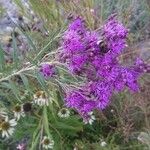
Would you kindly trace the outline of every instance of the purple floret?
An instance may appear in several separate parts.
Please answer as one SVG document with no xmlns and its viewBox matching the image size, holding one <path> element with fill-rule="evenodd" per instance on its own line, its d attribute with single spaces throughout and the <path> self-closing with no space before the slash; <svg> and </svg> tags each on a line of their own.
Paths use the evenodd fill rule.
<svg viewBox="0 0 150 150">
<path fill-rule="evenodd" d="M 81 18 L 77 17 L 79 18 L 77 18 L 71 23 L 70 24 L 68 28 L 70 30 L 79 31 L 83 31 L 85 29 L 84 22 Z"/>
<path fill-rule="evenodd" d="M 116 20 L 116 19 L 114 16 L 110 18 L 106 23 L 107 24 L 104 24 L 102 31 L 104 35 L 103 35 L 109 49 L 110 49 L 117 54 L 120 54 L 122 51 L 126 46 L 126 39 L 128 32 L 128 30 L 122 25 L 124 24 L 122 24 Z"/>
<path fill-rule="evenodd" d="M 55 69 L 53 65 L 47 64 L 42 64 L 40 68 L 40 71 L 42 75 L 46 78 L 47 78 L 51 77 L 55 75 Z"/>
</svg>

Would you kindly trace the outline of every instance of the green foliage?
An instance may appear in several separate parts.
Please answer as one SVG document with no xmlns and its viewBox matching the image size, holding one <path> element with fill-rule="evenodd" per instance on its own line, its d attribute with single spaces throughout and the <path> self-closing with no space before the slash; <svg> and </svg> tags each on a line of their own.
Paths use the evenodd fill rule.
<svg viewBox="0 0 150 150">
<path fill-rule="evenodd" d="M 40 32 L 29 30 L 23 30 L 20 26 L 16 25 L 18 32 L 26 38 L 28 47 L 28 52 L 21 57 L 19 55 L 19 48 L 17 45 L 17 40 L 13 32 L 12 37 L 12 44 L 13 50 L 11 54 L 13 61 L 11 64 L 5 62 L 5 52 L 1 45 L 0 48 L 0 111 L 3 107 L 10 118 L 14 117 L 13 112 L 13 108 L 18 104 L 22 106 L 26 103 L 32 103 L 32 111 L 25 113 L 25 116 L 20 119 L 13 135 L 10 140 L 6 140 L 0 137 L 0 149 L 11 149 L 12 146 L 15 150 L 16 143 L 27 137 L 28 149 L 31 150 L 38 150 L 42 149 L 42 139 L 44 135 L 46 135 L 55 141 L 54 150 L 71 150 L 75 148 L 82 150 L 145 150 L 149 145 L 149 133 L 144 132 L 142 135 L 144 143 L 137 140 L 138 135 L 134 135 L 134 133 L 140 134 L 145 128 L 149 129 L 148 123 L 145 123 L 145 115 L 138 103 L 135 107 L 135 102 L 134 95 L 130 95 L 127 91 L 119 95 L 114 96 L 112 103 L 109 108 L 102 112 L 95 112 L 96 116 L 96 120 L 93 125 L 85 125 L 80 117 L 73 110 L 69 110 L 71 114 L 68 118 L 62 118 L 58 117 L 58 111 L 64 107 L 63 88 L 67 88 L 71 83 L 75 86 L 79 86 L 80 82 L 83 82 L 84 80 L 69 73 L 63 64 L 58 63 L 53 55 L 58 52 L 57 50 L 61 36 L 65 30 L 68 22 L 67 18 L 72 14 L 80 15 L 85 19 L 88 26 L 95 29 L 99 28 L 110 14 L 116 12 L 121 20 L 131 29 L 130 42 L 137 41 L 141 38 L 143 31 L 148 24 L 149 18 L 150 17 L 149 8 L 145 0 L 142 1 L 138 0 L 133 1 L 131 0 L 85 0 L 78 2 L 78 4 L 73 1 L 69 1 L 63 0 L 61 1 L 51 0 L 40 1 L 30 0 L 31 7 L 39 20 L 42 20 L 44 31 L 49 31 L 47 36 L 43 36 Z M 39 73 L 39 66 L 44 61 L 57 63 L 58 79 L 45 80 Z M 39 106 L 33 103 L 34 95 L 39 90 L 45 91 L 49 98 L 49 106 Z M 21 0 L 14 0 L 20 9 L 22 14 L 32 21 L 34 20 L 27 11 Z M 104 147 L 100 146 L 103 140 L 108 144 Z M 95 11 L 96 15 L 92 15 L 92 9 Z M 142 117 L 138 119 L 137 115 Z M 133 126 L 129 126 L 133 123 Z"/>
</svg>

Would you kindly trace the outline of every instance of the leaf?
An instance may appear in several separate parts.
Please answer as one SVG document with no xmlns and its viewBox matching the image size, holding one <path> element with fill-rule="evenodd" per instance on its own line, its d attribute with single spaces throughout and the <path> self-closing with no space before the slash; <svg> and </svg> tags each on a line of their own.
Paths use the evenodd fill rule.
<svg viewBox="0 0 150 150">
<path fill-rule="evenodd" d="M 9 82 L 5 82 L 1 83 L 5 88 L 11 89 L 12 93 L 14 94 L 18 101 L 21 101 L 19 97 L 20 97 L 19 91 L 17 87 L 14 83 L 14 81 L 13 83 L 10 79 Z"/>
<path fill-rule="evenodd" d="M 4 59 L 4 52 L 1 46 L 1 43 L 0 46 L 0 72 L 3 71 L 4 67 L 5 60 Z"/>
<path fill-rule="evenodd" d="M 32 41 L 33 41 L 29 35 L 23 31 L 21 32 L 24 34 L 28 41 L 29 46 L 35 51 L 37 51 L 37 49 L 35 45 Z"/>
<path fill-rule="evenodd" d="M 36 77 L 38 81 L 44 90 L 45 91 L 47 91 L 48 90 L 46 86 L 46 83 L 43 77 L 39 72 L 35 72 Z"/>
<path fill-rule="evenodd" d="M 60 129 L 69 130 L 78 131 L 82 131 L 83 129 L 83 125 L 78 119 L 78 117 L 72 116 L 74 117 L 70 117 L 66 119 L 63 119 L 62 122 L 58 121 L 56 123 L 56 127 Z"/>
<path fill-rule="evenodd" d="M 28 79 L 25 75 L 21 73 L 20 76 L 23 82 L 26 89 L 30 92 L 31 92 L 31 89 L 29 84 Z"/>
<path fill-rule="evenodd" d="M 39 60 L 48 49 L 52 43 L 53 42 L 58 38 L 59 38 L 62 31 L 62 30 L 59 29 L 53 33 L 50 38 L 48 43 L 43 47 L 33 60 L 34 61 L 35 61 Z"/>
<path fill-rule="evenodd" d="M 51 133 L 50 135 L 49 125 L 47 113 L 47 109 L 45 105 L 43 111 L 43 118 L 44 122 L 43 120 L 44 129 L 47 134 L 50 138 L 52 138 Z"/>
<path fill-rule="evenodd" d="M 38 143 L 40 136 L 40 132 L 38 132 L 37 137 L 36 135 L 35 139 L 32 140 L 33 142 L 31 146 L 30 150 L 35 150 L 36 149 L 38 144 L 40 143 Z"/>
<path fill-rule="evenodd" d="M 11 20 L 15 25 L 23 34 L 26 38 L 31 49 L 35 51 L 37 51 L 37 49 L 35 45 L 32 41 L 33 41 L 29 35 L 24 31 L 23 30 L 21 27 L 12 20 Z"/>
<path fill-rule="evenodd" d="M 16 44 L 16 39 L 13 32 L 12 39 L 13 53 L 13 67 L 16 68 L 17 68 L 19 60 L 18 57 L 19 57 L 17 43 Z"/>
</svg>

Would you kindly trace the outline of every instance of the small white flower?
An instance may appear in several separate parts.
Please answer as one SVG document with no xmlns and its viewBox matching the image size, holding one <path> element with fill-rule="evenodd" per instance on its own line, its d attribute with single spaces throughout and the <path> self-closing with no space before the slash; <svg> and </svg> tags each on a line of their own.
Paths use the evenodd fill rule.
<svg viewBox="0 0 150 150">
<path fill-rule="evenodd" d="M 110 113 L 114 113 L 114 109 L 109 110 L 112 112 Z"/>
<path fill-rule="evenodd" d="M 61 108 L 63 109 L 59 110 L 58 115 L 60 118 L 68 118 L 70 115 L 70 111 L 66 108 Z"/>
<path fill-rule="evenodd" d="M 20 105 L 16 105 L 14 108 L 13 112 L 14 114 L 14 116 L 18 121 L 22 115 L 23 118 L 25 115 L 25 114 L 22 107 Z"/>
<path fill-rule="evenodd" d="M 35 93 L 33 97 L 34 97 L 34 103 L 35 103 L 41 106 L 47 105 L 48 106 L 49 105 L 49 101 L 47 96 L 45 92 L 43 91 L 39 91 Z"/>
<path fill-rule="evenodd" d="M 96 119 L 94 115 L 93 116 L 93 112 L 89 112 L 89 114 L 88 112 L 89 118 L 85 120 L 82 121 L 86 124 L 88 124 L 88 122 L 91 126 Z"/>
<path fill-rule="evenodd" d="M 52 149 L 54 145 L 54 140 L 53 140 L 46 136 L 44 136 L 42 142 L 42 144 L 43 148 L 48 149 Z"/>
<path fill-rule="evenodd" d="M 0 123 L 0 129 L 2 132 L 2 137 L 7 137 L 7 138 L 12 135 L 15 129 L 14 128 L 15 125 L 16 127 L 17 123 L 15 119 L 8 120 L 8 116 L 4 118 L 6 119 Z"/>
<path fill-rule="evenodd" d="M 104 147 L 108 144 L 104 141 L 102 141 L 100 145 L 103 147 Z"/>
</svg>

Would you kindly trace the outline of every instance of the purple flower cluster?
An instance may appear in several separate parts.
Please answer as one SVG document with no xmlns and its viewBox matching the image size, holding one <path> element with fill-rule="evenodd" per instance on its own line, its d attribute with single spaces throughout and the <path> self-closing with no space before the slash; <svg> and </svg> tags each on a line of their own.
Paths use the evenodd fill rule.
<svg viewBox="0 0 150 150">
<path fill-rule="evenodd" d="M 42 75 L 46 78 L 47 78 L 51 77 L 55 75 L 55 70 L 54 66 L 47 63 L 43 64 L 40 66 L 40 71 Z"/>
<path fill-rule="evenodd" d="M 126 46 L 126 39 L 128 31 L 121 23 L 116 20 L 116 17 L 112 16 L 107 21 L 103 26 L 100 32 L 92 31 L 86 28 L 84 21 L 80 18 L 75 19 L 69 26 L 63 37 L 62 47 L 61 54 L 65 58 L 65 62 L 72 73 L 82 76 L 86 78 L 86 83 L 77 89 L 75 89 L 66 92 L 66 104 L 68 107 L 76 109 L 80 113 L 83 118 L 87 118 L 89 112 L 93 111 L 94 109 L 98 109 L 103 110 L 110 103 L 110 99 L 113 93 L 122 91 L 126 86 L 132 91 L 136 91 L 139 89 L 137 81 L 142 72 L 150 70 L 142 60 L 138 59 L 134 65 L 129 67 L 124 66 L 119 63 L 118 57 Z"/>
<path fill-rule="evenodd" d="M 110 50 L 112 51 L 114 55 L 119 54 L 120 54 L 123 49 L 125 48 L 126 44 L 126 38 L 128 31 L 123 25 L 124 24 L 118 23 L 118 21 L 114 19 L 114 16 L 113 16 L 109 18 L 108 22 L 104 25 L 103 29 L 104 37 L 107 42 L 107 45 L 108 49 L 112 49 Z"/>
</svg>

